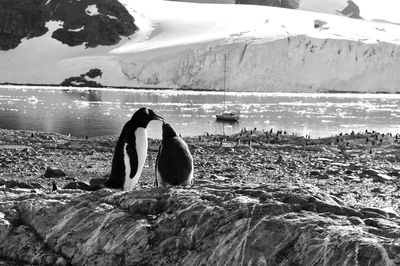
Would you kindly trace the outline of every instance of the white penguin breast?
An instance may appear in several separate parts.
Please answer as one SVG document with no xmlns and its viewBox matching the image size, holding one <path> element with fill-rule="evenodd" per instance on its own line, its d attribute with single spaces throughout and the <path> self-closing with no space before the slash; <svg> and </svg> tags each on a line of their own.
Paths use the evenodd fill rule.
<svg viewBox="0 0 400 266">
<path fill-rule="evenodd" d="M 148 145 L 147 133 L 145 128 L 144 128 L 139 127 L 135 132 L 136 142 L 135 141 L 138 160 L 138 168 L 137 173 L 135 177 L 139 174 L 138 179 L 142 171 L 147 155 Z"/>
<path fill-rule="evenodd" d="M 147 137 L 147 133 L 145 128 L 140 127 L 135 130 L 135 146 L 137 154 L 138 163 L 138 167 L 135 175 L 131 180 L 130 176 L 130 172 L 132 171 L 128 154 L 126 150 L 127 143 L 125 143 L 124 150 L 125 175 L 124 190 L 131 190 L 133 186 L 137 184 L 144 166 L 145 160 L 147 156 L 148 141 Z"/>
</svg>

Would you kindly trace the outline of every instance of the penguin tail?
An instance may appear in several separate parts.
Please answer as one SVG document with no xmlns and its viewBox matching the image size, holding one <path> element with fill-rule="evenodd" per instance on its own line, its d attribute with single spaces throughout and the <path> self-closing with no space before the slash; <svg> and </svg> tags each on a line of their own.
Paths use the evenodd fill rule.
<svg viewBox="0 0 400 266">
<path fill-rule="evenodd" d="M 90 186 L 88 189 L 88 191 L 95 191 L 105 188 L 105 185 L 103 184 L 98 184 L 100 185 Z"/>
<path fill-rule="evenodd" d="M 122 187 L 114 182 L 113 181 L 111 178 L 99 186 L 102 186 L 102 188 L 120 189 L 122 189 Z"/>
</svg>

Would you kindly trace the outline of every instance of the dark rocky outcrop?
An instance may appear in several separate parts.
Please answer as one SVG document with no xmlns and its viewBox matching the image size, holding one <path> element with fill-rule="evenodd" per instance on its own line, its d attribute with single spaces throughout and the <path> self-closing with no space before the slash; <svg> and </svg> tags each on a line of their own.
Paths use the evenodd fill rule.
<svg viewBox="0 0 400 266">
<path fill-rule="evenodd" d="M 100 69 L 94 68 L 96 69 L 92 69 L 87 72 L 86 75 L 87 76 L 92 79 L 96 78 L 97 77 L 101 77 L 103 73 Z"/>
<path fill-rule="evenodd" d="M 299 7 L 299 1 L 301 0 L 235 0 L 235 4 L 243 4 L 262 5 L 269 6 L 286 8 L 295 9 Z"/>
<path fill-rule="evenodd" d="M 42 7 L 44 0 L 33 0 L 29 1 L 19 0 L 2 0 L 0 3 L 0 50 L 8 50 L 17 47 L 20 43 L 22 38 L 32 38 L 40 36 L 46 33 L 49 30 L 45 27 L 45 23 L 48 19 L 48 16 Z"/>
<path fill-rule="evenodd" d="M 103 87 L 103 85 L 95 81 L 89 79 L 95 79 L 93 78 L 100 77 L 100 79 L 102 75 L 102 71 L 99 69 L 95 68 L 90 70 L 86 73 L 79 76 L 71 77 L 66 79 L 60 84 L 61 86 L 70 87 L 94 87 L 96 88 Z"/>
<path fill-rule="evenodd" d="M 278 7 L 293 9 L 295 9 L 299 8 L 301 0 L 235 0 L 235 4 L 243 4 L 260 5 Z M 359 7 L 352 1 L 350 0 L 351 1 L 347 1 L 347 6 L 342 10 L 336 10 L 337 13 L 353 18 L 361 19 Z"/>
<path fill-rule="evenodd" d="M 360 9 L 359 8 L 354 2 L 350 0 L 350 1 L 346 2 L 349 4 L 341 11 L 337 11 L 341 14 L 345 16 L 347 16 L 353 18 L 361 19 L 360 13 Z"/>
<path fill-rule="evenodd" d="M 103 0 L 99 1 L 93 0 L 69 1 L 57 0 L 33 0 L 29 1 L 19 0 L 2 0 L 0 3 L 0 50 L 7 50 L 12 49 L 18 46 L 23 38 L 32 38 L 41 36 L 47 32 L 46 22 L 51 21 L 62 21 L 64 26 L 53 33 L 52 37 L 70 46 L 74 46 L 83 44 L 87 47 L 95 47 L 99 45 L 112 45 L 118 43 L 122 36 L 127 36 L 131 35 L 138 29 L 134 23 L 134 19 L 128 12 L 123 5 L 116 0 Z M 99 14 L 90 14 L 87 10 L 87 6 L 95 5 Z"/>
<path fill-rule="evenodd" d="M 29 264 L 36 263 L 42 265 L 120 265 L 394 265 L 400 262 L 400 246 L 397 240 L 400 236 L 400 218 L 395 214 L 371 208 L 357 209 L 347 206 L 335 197 L 312 186 L 287 186 L 279 185 L 257 186 L 221 185 L 204 180 L 202 185 L 197 185 L 190 188 L 155 188 L 116 193 L 108 190 L 73 194 L 57 192 L 53 194 L 37 193 L 9 190 L 0 193 L 0 233 L 3 240 L 0 244 L 0 257 L 6 260 Z"/>
<path fill-rule="evenodd" d="M 318 20 L 314 20 L 314 28 L 321 28 L 325 25 L 328 23 L 326 21 Z"/>
</svg>

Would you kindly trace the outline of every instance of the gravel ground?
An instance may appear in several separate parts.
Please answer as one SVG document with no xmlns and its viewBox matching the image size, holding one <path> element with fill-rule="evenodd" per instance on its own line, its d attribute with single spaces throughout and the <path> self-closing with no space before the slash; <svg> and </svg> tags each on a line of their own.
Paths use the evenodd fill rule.
<svg viewBox="0 0 400 266">
<path fill-rule="evenodd" d="M 400 196 L 400 136 L 370 132 L 342 134 L 328 138 L 314 139 L 307 137 L 290 135 L 280 131 L 243 131 L 231 136 L 219 136 L 213 135 L 185 138 L 193 155 L 195 164 L 195 181 L 212 180 L 219 183 L 236 184 L 272 184 L 281 183 L 289 186 L 315 186 L 330 194 L 335 200 L 348 206 L 380 208 L 400 214 L 399 200 Z M 4 187 L 15 187 L 51 191 L 54 182 L 58 188 L 77 181 L 89 183 L 91 179 L 104 177 L 110 172 L 112 156 L 117 136 L 107 136 L 83 139 L 52 133 L 6 130 L 0 129 L 0 184 Z M 149 153 L 139 185 L 145 187 L 154 186 L 154 164 L 160 140 L 149 140 Z M 44 176 L 47 167 L 58 168 L 65 171 L 66 177 L 49 178 Z"/>
</svg>

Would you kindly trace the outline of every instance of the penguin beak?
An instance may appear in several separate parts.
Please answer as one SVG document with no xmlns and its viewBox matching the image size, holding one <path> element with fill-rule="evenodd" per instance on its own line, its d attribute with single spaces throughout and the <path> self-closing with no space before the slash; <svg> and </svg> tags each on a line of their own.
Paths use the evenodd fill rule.
<svg viewBox="0 0 400 266">
<path fill-rule="evenodd" d="M 153 114 L 152 119 L 153 120 L 159 120 L 164 122 L 164 118 L 161 117 L 156 114 Z"/>
</svg>

